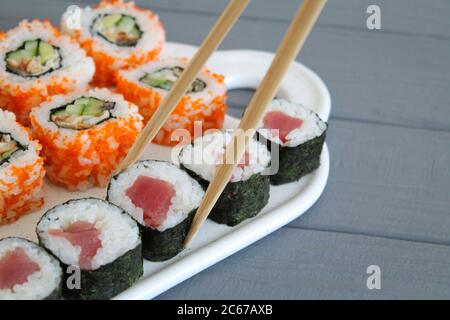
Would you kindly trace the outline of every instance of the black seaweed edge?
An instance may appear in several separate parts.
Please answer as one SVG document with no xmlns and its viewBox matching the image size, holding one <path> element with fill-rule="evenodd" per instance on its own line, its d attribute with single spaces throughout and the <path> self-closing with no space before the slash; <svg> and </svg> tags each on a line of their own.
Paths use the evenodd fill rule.
<svg viewBox="0 0 450 320">
<path fill-rule="evenodd" d="M 20 143 L 14 138 L 12 133 L 10 132 L 4 132 L 0 131 L 0 135 L 9 135 L 13 141 L 17 144 L 18 148 L 18 149 L 11 154 L 8 158 L 1 160 L 0 161 L 0 166 L 4 165 L 6 163 L 10 163 L 11 165 L 10 159 L 13 155 L 20 151 L 26 151 L 28 150 L 28 146 L 25 146 Z"/>
<path fill-rule="evenodd" d="M 62 285 L 62 295 L 64 299 L 81 300 L 85 300 L 89 299 L 96 300 L 105 300 L 113 297 L 130 287 L 139 280 L 143 273 L 142 242 L 142 236 L 139 228 L 139 236 L 141 243 L 113 261 L 95 270 L 81 270 L 81 290 L 69 290 L 66 286 Z M 65 271 L 70 266 L 64 263 L 49 250 L 45 246 L 38 231 L 38 227 L 41 221 L 51 212 L 57 209 L 73 202 L 77 202 L 85 200 L 98 200 L 109 205 L 119 208 L 122 214 L 131 218 L 139 227 L 139 223 L 123 209 L 112 203 L 104 199 L 92 197 L 87 198 L 73 199 L 55 206 L 50 209 L 41 217 L 36 225 L 36 232 L 40 246 L 52 254 L 60 263 L 63 268 L 63 278 L 65 284 L 69 276 Z M 115 280 L 119 279 L 123 270 L 127 271 L 129 277 L 125 278 L 126 282 L 121 282 L 114 286 Z M 127 265 L 123 265 L 128 256 L 135 261 L 128 264 L 129 269 L 125 270 Z M 98 291 L 95 290 L 98 285 Z M 106 290 L 111 287 L 113 289 Z M 111 277 L 106 276 L 111 275 Z"/>
<path fill-rule="evenodd" d="M 113 13 L 100 13 L 93 19 L 90 27 L 90 31 L 91 35 L 96 35 L 100 37 L 109 43 L 117 46 L 123 48 L 136 48 L 139 43 L 142 39 L 144 34 L 140 26 L 137 22 L 136 17 L 133 16 L 129 14 L 125 14 L 121 13 L 122 15 L 130 17 L 135 21 L 135 25 L 136 25 L 141 34 L 139 38 L 135 44 L 131 45 L 124 45 L 118 44 L 109 40 L 102 34 L 94 30 L 94 27 L 97 22 L 100 18 L 106 16 L 106 15 L 110 15 Z"/>
<path fill-rule="evenodd" d="M 72 104 L 79 99 L 86 98 L 95 98 L 101 101 L 101 99 L 95 97 L 89 96 L 80 96 L 71 102 L 67 103 L 64 105 L 50 110 L 48 121 L 55 124 L 58 128 L 76 131 L 87 131 L 93 128 L 94 127 L 102 124 L 113 119 L 118 119 L 110 112 L 110 116 L 107 118 L 97 123 L 90 128 L 88 129 L 75 129 L 63 127 L 60 126 L 51 119 L 52 115 L 61 110 Z M 116 106 L 118 104 L 114 101 L 107 101 L 108 102 L 110 102 L 114 103 L 114 107 L 113 110 Z M 107 102 L 106 101 L 102 100 L 103 102 Z"/>
<path fill-rule="evenodd" d="M 231 227 L 235 226 L 246 220 L 254 217 L 258 215 L 264 207 L 268 204 L 270 195 L 270 181 L 269 176 L 259 173 L 251 176 L 248 180 L 228 183 L 211 212 L 208 218 L 220 224 L 225 224 Z M 181 164 L 181 168 L 186 171 L 189 175 L 200 183 L 205 190 L 206 190 L 210 182 L 202 178 L 198 174 Z"/>
<path fill-rule="evenodd" d="M 178 255 L 184 248 L 183 244 L 195 215 L 197 208 L 194 208 L 184 220 L 175 226 L 162 232 L 148 227 L 137 222 L 142 234 L 143 256 L 147 261 L 159 262 L 168 260 Z M 135 163 L 133 167 L 150 162 L 162 162 L 170 165 L 179 170 L 187 172 L 172 162 L 161 160 L 142 160 Z M 120 175 L 120 173 L 112 177 L 108 185 L 106 200 L 110 202 L 110 192 L 112 181 L 117 179 Z M 123 209 L 128 214 L 134 219 L 132 215 Z M 158 246 L 162 250 L 155 250 Z"/>
<path fill-rule="evenodd" d="M 7 59 L 9 54 L 16 51 L 25 49 L 25 42 L 38 40 L 39 41 L 45 41 L 40 38 L 36 38 L 38 39 L 30 40 L 25 40 L 21 46 L 14 50 L 5 53 L 5 59 L 4 57 L 5 67 L 5 71 L 20 77 L 27 79 L 36 79 L 56 71 L 62 69 L 63 61 L 63 57 L 62 57 L 60 48 L 57 46 L 52 45 L 53 48 L 57 51 L 60 58 L 60 65 L 56 68 L 51 68 L 45 72 L 42 73 L 37 75 L 25 76 L 17 73 L 9 68 L 8 65 Z"/>
<path fill-rule="evenodd" d="M 257 139 L 263 143 L 267 141 L 267 147 L 271 153 L 272 147 L 272 143 L 278 147 L 279 151 L 279 165 L 278 172 L 270 176 L 270 180 L 271 184 L 276 186 L 298 181 L 303 177 L 319 168 L 321 155 L 326 138 L 328 127 L 326 123 L 327 127 L 321 135 L 295 147 L 283 146 L 264 137 L 261 133 L 257 132 Z"/>
<path fill-rule="evenodd" d="M 54 289 L 48 296 L 43 298 L 42 300 L 59 300 L 62 298 L 62 294 L 63 282 L 64 274 L 60 260 L 56 257 L 48 250 L 46 248 L 35 242 L 21 237 L 8 237 L 0 239 L 0 242 L 9 239 L 17 239 L 30 243 L 34 245 L 47 254 L 57 262 L 59 266 L 60 272 L 60 280 L 58 284 Z"/>
</svg>

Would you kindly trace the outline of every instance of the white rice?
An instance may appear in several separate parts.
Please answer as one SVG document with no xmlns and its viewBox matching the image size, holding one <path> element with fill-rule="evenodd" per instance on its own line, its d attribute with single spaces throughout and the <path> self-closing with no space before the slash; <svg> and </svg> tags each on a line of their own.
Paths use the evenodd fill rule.
<svg viewBox="0 0 450 320">
<path fill-rule="evenodd" d="M 260 125 L 260 129 L 257 130 L 262 136 L 269 140 L 284 146 L 295 147 L 322 135 L 327 129 L 327 124 L 323 121 L 320 118 L 315 112 L 299 104 L 292 103 L 282 99 L 278 99 L 271 102 L 268 107 L 266 113 L 279 111 L 289 116 L 301 119 L 303 123 L 301 127 L 290 132 L 286 137 L 287 142 L 282 142 L 280 138 L 272 133 L 270 129 L 264 129 L 262 122 Z"/>
<path fill-rule="evenodd" d="M 126 195 L 126 191 L 132 186 L 138 177 L 145 176 L 162 180 L 171 184 L 175 190 L 176 194 L 173 198 L 165 220 L 157 229 L 161 232 L 174 227 L 186 219 L 191 211 L 198 208 L 204 195 L 204 191 L 197 181 L 190 177 L 187 173 L 176 166 L 168 162 L 147 160 L 138 163 L 111 180 L 108 193 L 108 199 L 132 215 L 141 225 L 145 226 L 143 210 L 133 204 L 130 198 Z"/>
<path fill-rule="evenodd" d="M 195 139 L 193 143 L 184 147 L 181 152 L 179 158 L 181 164 L 198 175 L 206 181 L 211 181 L 218 166 L 223 163 L 226 146 L 231 142 L 233 131 L 228 129 L 227 131 L 208 133 L 201 137 Z M 271 156 L 266 146 L 257 141 L 252 139 L 248 145 L 247 150 L 249 157 L 249 164 L 243 168 L 237 166 L 232 177 L 231 182 L 245 181 L 254 175 L 261 173 L 268 167 L 271 160 Z"/>
<path fill-rule="evenodd" d="M 81 250 L 80 246 L 73 246 L 66 238 L 48 235 L 48 229 L 65 229 L 74 222 L 83 221 L 93 224 L 100 232 L 100 238 L 102 245 L 92 260 L 92 270 L 95 270 L 114 261 L 136 247 L 141 244 L 140 234 L 137 223 L 121 209 L 105 201 L 98 199 L 81 199 L 72 201 L 56 207 L 47 212 L 40 221 L 37 226 L 37 233 L 44 246 L 48 249 L 62 262 L 67 265 L 78 265 L 78 261 Z"/>
<path fill-rule="evenodd" d="M 29 258 L 39 265 L 40 270 L 35 272 L 28 276 L 27 282 L 16 285 L 12 289 L 0 289 L 0 300 L 39 300 L 44 299 L 50 295 L 60 285 L 62 277 L 62 270 L 59 262 L 36 244 L 26 240 L 18 238 L 7 238 L 0 241 L 0 260 L 7 253 L 14 250 L 18 247 L 23 249 Z"/>
<path fill-rule="evenodd" d="M 59 95 L 51 97 L 50 99 L 32 110 L 31 115 L 35 116 L 41 126 L 51 131 L 59 131 L 58 142 L 60 147 L 70 144 L 70 142 L 78 137 L 80 131 L 71 129 L 58 127 L 54 122 L 50 120 L 50 115 L 52 110 L 70 103 L 81 97 L 93 97 L 104 101 L 115 102 L 115 106 L 113 110 L 109 110 L 112 116 L 108 121 L 122 121 L 121 118 L 136 117 L 142 120 L 142 118 L 139 114 L 137 106 L 134 105 L 125 100 L 122 95 L 113 93 L 107 89 L 100 89 L 96 88 L 85 92 L 79 92 L 68 95 Z M 90 142 L 89 137 L 86 133 L 86 139 L 85 144 L 88 149 Z M 105 122 L 101 122 L 96 127 L 98 128 L 105 124 Z M 139 126 L 138 130 L 141 130 L 141 126 Z"/>
<path fill-rule="evenodd" d="M 66 79 L 73 82 L 73 90 L 79 90 L 85 88 L 92 78 L 95 71 L 95 66 L 93 60 L 86 56 L 85 52 L 72 40 L 67 36 L 55 36 L 53 29 L 49 28 L 47 24 L 37 20 L 30 22 L 24 20 L 15 28 L 6 33 L 6 38 L 0 41 L 0 89 L 5 85 L 13 84 L 13 87 L 18 87 L 22 91 L 28 91 L 30 87 L 44 90 L 48 84 L 54 81 L 61 83 Z M 58 69 L 39 77 L 40 82 L 31 77 L 24 77 L 6 71 L 6 62 L 5 58 L 8 53 L 17 49 L 22 46 L 25 41 L 34 40 L 39 38 L 52 45 L 58 47 L 61 57 L 61 67 Z M 8 88 L 7 91 L 13 90 Z"/>
<path fill-rule="evenodd" d="M 162 46 L 165 41 L 165 33 L 157 15 L 152 13 L 150 15 L 148 10 L 144 11 L 135 9 L 133 2 L 128 2 L 118 1 L 114 4 L 102 5 L 102 7 L 87 7 L 81 11 L 81 29 L 75 29 L 68 19 L 70 19 L 70 16 L 63 16 L 62 25 L 64 32 L 70 34 L 74 32 L 80 32 L 80 41 L 84 41 L 90 39 L 94 39 L 93 50 L 96 51 L 106 52 L 116 58 L 114 68 L 118 69 L 126 67 L 124 59 L 132 54 L 151 51 Z M 91 29 L 94 22 L 97 17 L 106 14 L 123 14 L 134 17 L 142 33 L 141 37 L 136 46 L 131 47 L 119 46 L 111 43 L 97 34 L 92 34 Z"/>
</svg>

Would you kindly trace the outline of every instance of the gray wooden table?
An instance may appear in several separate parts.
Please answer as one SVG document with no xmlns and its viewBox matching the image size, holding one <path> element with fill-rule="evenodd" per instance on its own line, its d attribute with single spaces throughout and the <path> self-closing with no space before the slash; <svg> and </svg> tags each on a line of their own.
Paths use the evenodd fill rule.
<svg viewBox="0 0 450 320">
<path fill-rule="evenodd" d="M 262 240 L 161 295 L 160 299 L 235 299 L 368 298 L 450 298 L 450 0 L 440 0 L 330 0 L 298 60 L 317 71 L 330 88 L 333 105 L 328 139 L 331 155 L 331 172 L 327 188 L 318 203 L 301 218 Z M 295 0 L 253 0 L 252 4 L 221 47 L 225 49 L 247 49 L 275 50 L 299 1 Z M 206 34 L 225 5 L 227 0 L 143 0 L 137 2 L 156 10 L 165 24 L 169 40 L 198 45 Z M 7 30 L 23 18 L 49 18 L 57 24 L 62 11 L 71 3 L 84 5 L 94 1 L 46 0 L 1 0 L 0 5 L 0 29 Z M 371 31 L 366 28 L 366 9 L 371 3 L 381 6 L 382 30 Z M 230 92 L 230 113 L 239 114 L 251 96 L 247 91 Z M 366 285 L 368 265 L 378 265 L 381 270 L 381 290 L 369 290 Z"/>
</svg>

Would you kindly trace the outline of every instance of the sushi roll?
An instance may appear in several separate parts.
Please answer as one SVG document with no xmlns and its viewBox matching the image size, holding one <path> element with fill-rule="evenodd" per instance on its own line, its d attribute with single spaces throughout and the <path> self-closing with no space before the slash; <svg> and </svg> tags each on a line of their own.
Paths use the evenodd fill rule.
<svg viewBox="0 0 450 320">
<path fill-rule="evenodd" d="M 73 200 L 61 205 L 57 206 L 45 213 L 39 222 L 36 229 L 40 244 L 49 251 L 62 263 L 64 275 L 63 297 L 69 299 L 108 299 L 113 297 L 133 285 L 143 275 L 142 245 L 138 225 L 132 218 L 121 209 L 114 205 L 103 200 L 91 198 L 85 199 Z M 74 267 L 80 272 L 78 286 L 70 277 L 74 274 L 69 266 Z"/>
<path fill-rule="evenodd" d="M 297 181 L 301 178 L 317 169 L 320 165 L 320 158 L 323 146 L 326 138 L 327 124 L 315 113 L 311 110 L 301 105 L 288 102 L 284 100 L 274 100 L 269 106 L 258 132 L 260 139 L 270 141 L 269 148 L 276 146 L 279 150 L 278 154 L 279 168 L 278 172 L 270 177 L 272 185 L 279 185 Z"/>
<path fill-rule="evenodd" d="M 180 142 L 171 134 L 178 129 L 185 129 L 191 136 L 194 136 L 194 123 L 198 121 L 203 132 L 209 129 L 222 128 L 226 110 L 226 88 L 223 75 L 215 74 L 204 68 L 178 104 L 168 120 L 156 137 L 154 142 L 165 145 L 175 145 Z M 117 90 L 122 93 L 126 99 L 138 105 L 145 122 L 149 120 L 156 111 L 161 103 L 166 97 L 174 84 L 188 64 L 188 59 L 178 58 L 170 58 L 150 63 L 131 70 L 121 71 L 117 79 Z"/>
<path fill-rule="evenodd" d="M 34 243 L 24 239 L 18 238 L 5 238 L 0 241 L 0 300 L 56 300 L 61 298 L 62 288 L 62 270 L 59 262 L 45 250 Z"/>
<path fill-rule="evenodd" d="M 108 200 L 122 208 L 139 222 L 143 240 L 143 255 L 145 259 L 152 261 L 164 261 L 176 256 L 183 248 L 183 243 L 189 229 L 195 213 L 204 195 L 202 187 L 185 172 L 169 162 L 146 160 L 137 163 L 111 180 L 108 190 Z"/>
<path fill-rule="evenodd" d="M 15 221 L 23 215 L 36 210 L 40 208 L 44 203 L 43 194 L 44 160 L 40 156 L 41 145 L 36 141 L 32 139 L 28 130 L 18 123 L 14 114 L 0 109 L 0 225 L 10 223 Z"/>
<path fill-rule="evenodd" d="M 32 108 L 44 101 L 50 96 L 61 94 L 67 94 L 74 91 L 84 89 L 89 83 L 94 75 L 95 67 L 93 60 L 87 56 L 77 43 L 66 36 L 60 35 L 59 31 L 48 22 L 35 20 L 31 22 L 24 20 L 16 27 L 0 37 L 0 106 L 14 112 L 21 123 L 29 126 L 29 114 Z"/>
<path fill-rule="evenodd" d="M 97 86 L 114 86 L 117 71 L 123 68 L 131 67 L 154 60 L 157 58 L 165 42 L 165 31 L 156 14 L 149 10 L 140 8 L 133 3 L 120 0 L 103 0 L 97 6 L 85 8 L 81 13 L 81 24 L 77 30 L 70 21 L 70 16 L 63 16 L 62 23 L 63 30 L 77 40 L 86 51 L 95 61 L 96 69 L 93 84 Z"/>
<path fill-rule="evenodd" d="M 211 212 L 209 218 L 218 223 L 230 226 L 234 226 L 249 218 L 256 216 L 266 205 L 269 199 L 269 191 L 270 187 L 269 176 L 265 174 L 270 164 L 270 154 L 265 145 L 254 140 L 250 140 L 247 149 L 243 158 L 237 166 L 230 181 L 225 188 Z M 231 142 L 232 136 L 232 131 L 218 131 L 206 134 L 194 140 L 192 144 L 186 146 L 180 151 L 179 160 L 182 167 L 206 189 L 213 177 L 218 166 L 224 162 L 226 146 Z"/>
<path fill-rule="evenodd" d="M 111 173 L 125 156 L 143 127 L 142 118 L 139 114 L 136 106 L 124 100 L 122 96 L 111 92 L 107 89 L 94 89 L 86 92 L 63 96 L 55 96 L 31 112 L 31 121 L 36 137 L 43 143 L 46 161 L 47 176 L 53 183 L 64 186 L 70 190 L 85 190 L 92 186 L 106 187 L 110 178 Z"/>
</svg>

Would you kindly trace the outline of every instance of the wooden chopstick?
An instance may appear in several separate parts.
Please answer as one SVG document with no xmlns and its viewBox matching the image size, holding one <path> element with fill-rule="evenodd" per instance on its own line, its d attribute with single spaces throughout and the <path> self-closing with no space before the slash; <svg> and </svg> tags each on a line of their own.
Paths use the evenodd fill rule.
<svg viewBox="0 0 450 320">
<path fill-rule="evenodd" d="M 255 131 L 262 119 L 268 104 L 274 97 L 290 65 L 295 59 L 312 29 L 327 0 L 304 0 L 296 14 L 283 40 L 269 69 L 247 108 L 237 130 L 236 130 L 230 143 L 226 149 L 226 159 L 225 163 L 219 166 L 212 181 L 211 181 L 201 204 L 197 211 L 190 229 L 184 244 L 186 248 L 189 245 L 214 206 L 230 179 L 237 164 L 244 154 L 248 141 L 253 138 Z"/>
<path fill-rule="evenodd" d="M 240 16 L 248 5 L 251 0 L 231 0 L 227 7 L 216 23 L 187 67 L 176 82 L 168 96 L 164 100 L 138 137 L 130 151 L 117 169 L 116 174 L 128 168 L 135 163 L 149 143 L 151 142 L 168 119 L 173 110 L 186 92 L 191 83 L 193 82 L 211 55 L 217 48 L 237 21 Z"/>
</svg>

